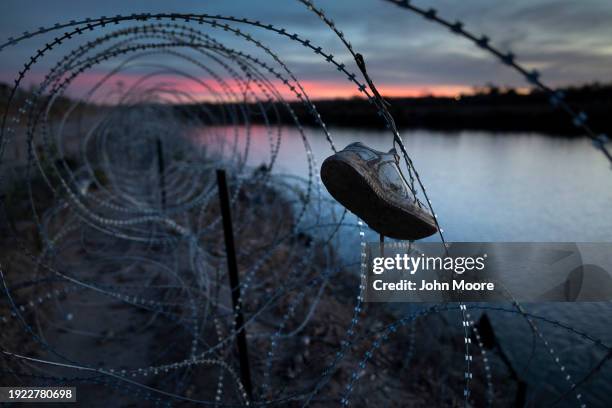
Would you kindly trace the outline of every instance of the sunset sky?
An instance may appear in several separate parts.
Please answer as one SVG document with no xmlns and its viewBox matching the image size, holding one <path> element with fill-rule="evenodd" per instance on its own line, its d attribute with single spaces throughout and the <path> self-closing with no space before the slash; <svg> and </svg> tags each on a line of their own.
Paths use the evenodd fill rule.
<svg viewBox="0 0 612 408">
<path fill-rule="evenodd" d="M 519 76 L 465 40 L 454 36 L 448 30 L 383 0 L 320 0 L 315 3 L 324 9 L 351 41 L 355 49 L 365 56 L 370 73 L 385 96 L 454 95 L 491 83 L 501 86 L 525 87 L 525 83 Z M 509 2 L 493 2 L 485 0 L 450 1 L 417 1 L 413 4 L 438 9 L 441 16 L 460 20 L 473 32 L 486 34 L 503 50 L 512 50 L 526 66 L 540 70 L 544 81 L 554 86 L 612 81 L 612 24 L 612 2 L 605 0 L 569 1 L 561 0 L 517 0 Z M 74 19 L 145 12 L 187 12 L 242 16 L 283 27 L 330 51 L 353 72 L 358 72 L 340 42 L 329 29 L 298 1 L 286 0 L 252 1 L 203 0 L 167 1 L 162 0 L 100 1 L 79 1 L 57 0 L 45 3 L 33 0 L 3 0 L 0 9 L 0 39 L 4 40 L 28 30 Z M 312 98 L 348 97 L 359 93 L 335 68 L 303 47 L 277 35 L 246 27 L 242 27 L 275 51 L 291 69 Z M 38 46 L 53 38 L 55 34 L 24 42 L 1 52 L 0 81 L 12 82 L 18 70 Z M 88 40 L 124 26 L 85 35 L 35 66 L 25 83 L 36 84 L 62 55 Z M 98 66 L 79 79 L 72 91 L 77 92 L 92 84 L 114 66 L 110 63 Z M 193 90 L 193 81 L 161 71 L 156 79 L 179 89 Z M 252 47 L 226 33 L 204 29 L 227 45 L 246 52 Z M 135 67 L 117 77 L 128 84 L 143 73 L 146 67 Z M 160 61 L 151 60 L 146 72 L 150 72 Z M 200 71 L 197 77 L 208 84 L 208 78 Z"/>
</svg>

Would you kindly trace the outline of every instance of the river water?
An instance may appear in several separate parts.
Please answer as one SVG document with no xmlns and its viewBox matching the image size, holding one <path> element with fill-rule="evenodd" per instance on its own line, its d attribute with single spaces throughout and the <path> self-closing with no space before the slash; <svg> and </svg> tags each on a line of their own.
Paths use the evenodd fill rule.
<svg viewBox="0 0 612 408">
<path fill-rule="evenodd" d="M 530 133 L 517 134 L 465 131 L 450 133 L 414 129 L 403 135 L 405 145 L 427 189 L 448 241 L 503 242 L 608 242 L 612 240 L 612 171 L 605 157 L 586 139 L 565 139 Z M 519 373 L 529 384 L 529 396 L 534 407 L 545 401 L 550 402 L 589 372 L 604 355 L 602 351 L 578 336 L 541 321 L 536 323 L 549 343 L 548 348 L 538 339 L 535 355 L 532 359 L 532 331 L 522 317 L 506 313 L 489 312 L 497 336 Z M 612 303 L 553 304 L 525 304 L 527 311 L 563 322 L 608 344 L 612 344 Z M 284 128 L 279 154 L 273 171 L 304 177 L 308 170 L 304 145 L 299 133 L 294 128 Z M 608 364 L 578 391 L 588 406 L 612 406 L 612 362 Z M 392 144 L 391 134 L 383 131 L 332 129 L 331 133 L 336 147 L 340 149 L 353 141 L 360 141 L 378 150 L 388 150 Z M 270 160 L 270 142 L 264 127 L 253 127 L 248 163 L 254 166 Z M 319 165 L 333 150 L 319 129 L 306 129 L 309 145 Z M 353 228 L 342 232 L 342 254 L 358 254 L 358 236 Z M 557 406 L 580 406 L 574 395 Z"/>
</svg>

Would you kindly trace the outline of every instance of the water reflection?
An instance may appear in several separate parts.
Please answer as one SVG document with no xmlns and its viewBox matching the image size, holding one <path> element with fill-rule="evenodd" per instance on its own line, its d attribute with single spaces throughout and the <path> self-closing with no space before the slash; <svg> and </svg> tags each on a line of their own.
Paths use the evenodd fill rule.
<svg viewBox="0 0 612 408">
<path fill-rule="evenodd" d="M 612 202 L 612 173 L 606 160 L 585 140 L 554 138 L 536 134 L 496 134 L 484 132 L 445 133 L 419 130 L 408 132 L 403 136 L 407 149 L 419 171 L 449 241 L 588 242 L 609 242 L 612 235 L 612 218 L 609 213 Z M 530 383 L 531 391 L 554 396 L 568 388 L 548 352 L 536 338 L 536 353 L 532 356 L 533 337 L 530 328 L 521 317 L 492 313 L 491 318 L 500 337 L 522 375 Z M 604 341 L 612 342 L 610 303 L 582 303 L 578 304 L 548 304 L 526 305 L 527 310 L 567 323 Z M 571 368 L 574 378 L 579 378 L 598 362 L 601 353 L 580 339 L 552 326 L 540 323 L 548 336 L 555 339 L 556 354 Z M 307 150 L 298 132 L 292 128 L 284 128 L 273 171 L 304 177 L 308 172 Z M 361 141 L 378 150 L 388 150 L 392 143 L 391 134 L 378 131 L 342 129 L 331 129 L 337 148 L 342 148 L 352 142 Z M 257 126 L 250 129 L 251 140 L 246 163 L 253 166 L 271 162 L 270 148 L 278 141 L 275 133 L 266 128 Z M 207 138 L 223 135 L 224 140 L 238 143 L 233 147 L 245 152 L 246 129 L 223 128 L 198 129 L 195 136 L 205 145 Z M 612 370 L 606 367 L 582 390 L 595 403 L 606 403 L 612 386 L 606 381 Z M 308 142 L 318 164 L 333 152 L 319 129 L 307 129 Z M 354 228 L 345 228 L 336 243 L 347 260 L 357 253 L 358 238 Z M 572 403 L 571 397 L 560 406 Z M 355 223 L 355 217 L 349 217 L 348 222 Z"/>
</svg>

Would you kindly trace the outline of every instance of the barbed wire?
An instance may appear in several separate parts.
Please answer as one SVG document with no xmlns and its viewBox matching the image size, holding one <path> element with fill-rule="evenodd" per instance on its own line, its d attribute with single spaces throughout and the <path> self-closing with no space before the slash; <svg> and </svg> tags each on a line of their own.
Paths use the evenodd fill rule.
<svg viewBox="0 0 612 408">
<path fill-rule="evenodd" d="M 511 313 L 519 318 L 542 322 L 606 350 L 606 344 L 569 325 L 529 313 L 517 305 L 510 310 L 460 305 L 435 305 L 410 314 L 379 330 L 370 330 L 371 325 L 391 318 L 364 303 L 367 227 L 362 221 L 346 222 L 346 211 L 333 205 L 321 189 L 317 161 L 310 142 L 314 130 L 304 128 L 289 99 L 294 99 L 310 114 L 332 153 L 337 151 L 331 134 L 305 88 L 278 52 L 244 27 L 297 43 L 345 77 L 372 104 L 402 153 L 413 193 L 435 214 L 425 188 L 364 59 L 330 18 L 309 0 L 299 0 L 330 28 L 352 55 L 363 81 L 335 56 L 303 36 L 276 25 L 240 17 L 202 14 L 146 13 L 74 20 L 24 33 L 0 44 L 0 52 L 34 37 L 57 35 L 33 53 L 18 72 L 4 108 L 0 138 L 0 165 L 10 166 L 8 146 L 26 145 L 20 178 L 0 173 L 0 188 L 14 183 L 27 194 L 21 201 L 2 199 L 1 210 L 7 253 L 0 258 L 0 269 L 5 301 L 0 307 L 2 371 L 28 384 L 97 384 L 130 399 L 145 399 L 158 406 L 183 402 L 218 406 L 324 404 L 327 399 L 346 406 L 357 396 L 359 380 L 388 343 L 410 341 L 406 364 L 416 365 L 414 356 L 423 338 L 417 322 L 449 312 L 456 313 L 461 329 L 462 398 L 466 406 L 473 404 L 473 361 L 479 359 L 484 368 L 487 405 L 493 405 L 495 396 L 489 359 L 470 310 Z M 236 215 L 235 233 L 239 238 L 238 262 L 242 271 L 239 305 L 247 317 L 241 328 L 233 325 L 237 310 L 227 302 L 232 289 L 227 283 L 214 169 L 224 167 L 230 176 L 232 210 Z M 239 375 L 233 345 L 241 332 L 247 332 L 256 375 L 261 379 L 251 400 Z M 286 139 L 299 138 L 307 169 L 302 178 L 274 172 Z M 346 229 L 360 242 L 359 260 L 342 263 L 331 245 Z M 64 98 L 79 79 L 101 71 L 80 100 Z M 20 91 L 43 62 L 57 58 L 31 93 Z M 210 99 L 203 105 L 196 94 L 164 79 L 164 74 L 187 82 Z M 568 108 L 560 96 L 558 105 L 570 114 L 591 138 L 585 116 Z M 265 142 L 269 151 L 261 167 L 251 165 L 253 151 Z M 111 84 L 133 69 L 137 78 L 126 87 Z M 344 295 L 337 279 L 356 283 L 356 295 Z M 437 14 L 400 4 L 444 25 Z M 290 132 L 281 126 L 281 109 L 294 122 Z M 95 108 L 82 126 L 82 111 Z M 547 347 L 551 341 L 540 329 L 539 338 Z M 508 65 L 526 72 L 506 55 Z M 453 26 L 460 35 L 472 36 L 459 26 Z M 329 339 L 320 329 L 337 331 Z M 254 125 L 254 117 L 263 118 L 263 126 Z M 479 353 L 470 351 L 473 337 Z M 446 240 L 436 217 L 442 243 Z M 337 301 L 353 301 L 348 308 Z"/>
<path fill-rule="evenodd" d="M 510 51 L 504 52 L 492 44 L 490 38 L 485 35 L 480 36 L 466 29 L 464 22 L 457 20 L 453 22 L 440 16 L 435 8 L 425 8 L 417 6 L 410 0 L 385 0 L 402 8 L 410 11 L 430 21 L 446 27 L 454 34 L 465 39 L 494 56 L 502 63 L 520 74 L 529 84 L 542 91 L 548 96 L 551 107 L 562 110 L 569 116 L 571 123 L 593 142 L 593 146 L 602 152 L 612 165 L 612 155 L 606 146 L 609 141 L 608 135 L 596 132 L 588 125 L 588 116 L 585 112 L 576 110 L 567 103 L 563 92 L 554 89 L 543 82 L 539 71 L 528 69 L 517 61 L 514 53 Z"/>
</svg>

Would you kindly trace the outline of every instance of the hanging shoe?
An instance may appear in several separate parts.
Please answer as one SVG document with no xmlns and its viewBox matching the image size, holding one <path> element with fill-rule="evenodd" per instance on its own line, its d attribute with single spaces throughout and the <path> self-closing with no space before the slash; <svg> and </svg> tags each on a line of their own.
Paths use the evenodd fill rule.
<svg viewBox="0 0 612 408">
<path fill-rule="evenodd" d="M 399 157 L 393 149 L 387 153 L 376 151 L 358 142 L 349 145 L 343 150 L 327 158 L 323 163 L 321 169 L 321 178 L 329 193 L 340 203 L 367 223 L 372 229 L 385 236 L 405 240 L 416 240 L 435 234 L 438 230 L 434 218 L 415 198 L 400 170 Z"/>
</svg>

